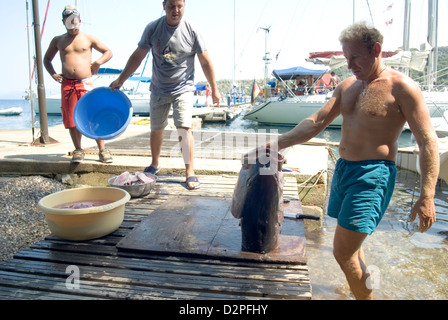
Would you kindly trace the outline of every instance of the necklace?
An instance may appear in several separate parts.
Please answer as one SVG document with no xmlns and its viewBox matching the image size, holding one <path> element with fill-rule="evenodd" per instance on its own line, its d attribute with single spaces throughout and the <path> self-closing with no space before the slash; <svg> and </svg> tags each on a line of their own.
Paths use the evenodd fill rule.
<svg viewBox="0 0 448 320">
<path fill-rule="evenodd" d="M 368 85 L 366 86 L 364 79 L 363 81 L 363 86 L 362 95 L 365 96 L 366 94 L 366 90 L 368 86 Z M 377 79 L 387 68 L 387 66 L 385 66 L 376 76 Z"/>
</svg>

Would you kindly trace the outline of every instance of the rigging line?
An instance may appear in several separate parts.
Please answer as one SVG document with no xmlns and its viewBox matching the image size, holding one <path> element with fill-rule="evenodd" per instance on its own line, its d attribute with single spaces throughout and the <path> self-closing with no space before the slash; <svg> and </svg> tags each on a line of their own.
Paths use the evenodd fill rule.
<svg viewBox="0 0 448 320">
<path fill-rule="evenodd" d="M 287 29 L 289 31 L 291 28 L 293 21 L 295 21 L 294 17 L 295 17 L 298 10 L 299 6 L 301 3 L 301 1 L 298 1 L 292 17 L 293 17 L 290 21 L 290 23 Z M 288 38 L 288 34 L 285 34 L 285 36 L 281 44 L 280 49 L 281 50 L 286 42 L 287 38 Z"/>
<path fill-rule="evenodd" d="M 371 9 L 370 5 L 369 0 L 366 0 L 368 7 L 371 19 L 372 20 L 372 24 L 375 25 Z"/>
<path fill-rule="evenodd" d="M 300 18 L 296 20 L 299 21 L 300 21 L 297 25 L 295 29 L 291 39 L 294 39 L 298 29 L 303 19 L 304 14 L 306 13 L 310 2 L 308 1 L 307 0 L 306 6 L 302 12 Z M 290 41 L 288 46 L 287 46 L 285 51 L 288 52 L 289 47 L 291 46 L 294 41 Z M 273 64 L 272 68 L 274 69 L 276 64 L 277 64 L 278 60 L 276 60 Z"/>
<path fill-rule="evenodd" d="M 248 39 L 245 43 L 246 43 L 238 58 L 238 62 L 235 63 L 235 70 L 238 65 L 239 65 L 239 61 L 240 61 L 253 35 L 258 28 L 259 21 L 260 21 L 262 16 L 264 13 L 269 2 L 269 0 L 266 0 L 265 4 L 252 31 L 251 32 Z"/>
</svg>

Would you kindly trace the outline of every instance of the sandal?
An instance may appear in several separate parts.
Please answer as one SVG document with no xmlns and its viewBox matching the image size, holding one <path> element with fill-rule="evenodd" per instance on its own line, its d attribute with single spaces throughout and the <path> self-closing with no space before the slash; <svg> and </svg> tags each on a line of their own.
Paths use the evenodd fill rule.
<svg viewBox="0 0 448 320">
<path fill-rule="evenodd" d="M 188 190 L 192 190 L 199 189 L 200 187 L 200 183 L 197 177 L 195 176 L 191 176 L 187 178 L 186 182 L 186 186 Z M 197 183 L 197 185 L 195 186 L 190 186 L 191 183 Z"/>
<path fill-rule="evenodd" d="M 161 167 L 160 166 L 157 170 L 155 167 L 151 166 L 148 167 L 147 166 L 144 170 L 144 173 L 149 173 L 155 175 L 160 171 Z"/>
</svg>

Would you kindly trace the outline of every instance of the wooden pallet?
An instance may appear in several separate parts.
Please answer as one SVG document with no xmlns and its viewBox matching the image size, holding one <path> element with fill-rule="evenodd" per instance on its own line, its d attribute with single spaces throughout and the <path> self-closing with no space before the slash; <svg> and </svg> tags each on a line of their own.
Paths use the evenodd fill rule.
<svg viewBox="0 0 448 320">
<path fill-rule="evenodd" d="M 171 196 L 212 197 L 231 197 L 237 177 L 200 176 L 201 189 L 189 192 L 179 182 L 184 178 L 172 176 L 161 176 L 158 182 L 155 192 L 144 198 L 133 199 L 126 205 L 125 218 L 119 229 L 113 233 L 100 239 L 80 242 L 67 241 L 51 235 L 45 239 L 16 254 L 14 258 L 0 263 L 0 299 L 70 299 L 205 299 L 209 300 L 224 299 L 311 299 L 311 288 L 307 264 L 270 263 L 200 257 L 157 253 L 120 251 L 115 246 L 146 217 L 155 210 Z M 288 178 L 285 187 L 285 195 L 289 197 L 297 197 L 297 187 L 294 179 Z M 72 274 L 69 266 L 75 266 L 79 271 L 79 287 L 71 280 L 77 274 Z M 299 225 L 304 234 L 303 224 Z"/>
</svg>

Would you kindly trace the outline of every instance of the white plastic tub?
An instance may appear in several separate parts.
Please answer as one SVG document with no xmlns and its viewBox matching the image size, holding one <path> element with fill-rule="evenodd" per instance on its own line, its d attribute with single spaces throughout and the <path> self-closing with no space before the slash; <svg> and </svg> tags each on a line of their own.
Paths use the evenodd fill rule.
<svg viewBox="0 0 448 320">
<path fill-rule="evenodd" d="M 124 218 L 124 213 L 125 205 L 131 198 L 128 192 L 122 189 L 109 187 L 88 187 L 61 191 L 47 196 L 41 199 L 38 204 L 39 209 L 45 214 L 46 220 L 50 230 L 55 235 L 64 239 L 77 241 L 94 239 L 102 237 L 111 233 L 118 229 Z M 69 202 L 98 201 L 113 201 L 107 204 L 88 208 L 77 209 L 55 208 L 56 207 Z"/>
</svg>

